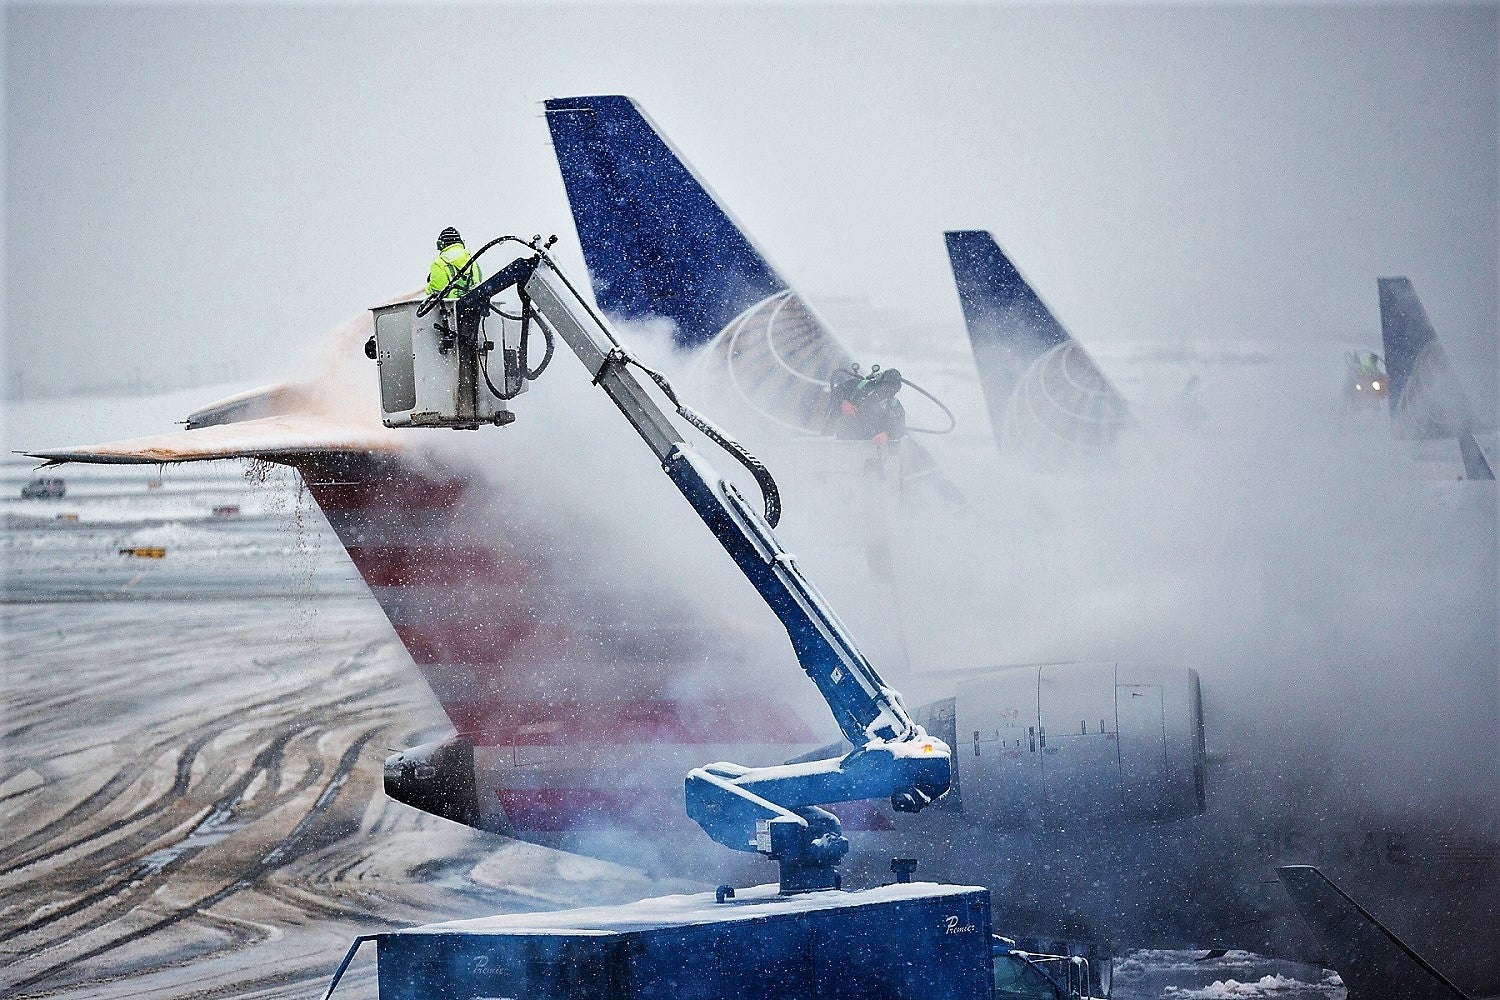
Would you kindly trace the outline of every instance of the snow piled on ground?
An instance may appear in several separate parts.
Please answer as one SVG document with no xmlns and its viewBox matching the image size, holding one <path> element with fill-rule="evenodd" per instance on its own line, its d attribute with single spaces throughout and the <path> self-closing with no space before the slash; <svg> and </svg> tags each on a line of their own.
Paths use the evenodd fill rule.
<svg viewBox="0 0 1500 1000">
<path fill-rule="evenodd" d="M 1329 997 L 1342 995 L 1343 987 L 1335 980 L 1330 977 L 1317 984 L 1309 984 L 1293 978 L 1278 974 L 1262 976 L 1258 981 L 1244 983 L 1231 979 L 1217 981 L 1201 989 L 1191 989 L 1168 986 L 1162 995 L 1171 1000 L 1232 1000 L 1236 998 L 1288 996 L 1293 993 L 1306 996 L 1310 988 Z"/>
<path fill-rule="evenodd" d="M 1231 950 L 1222 955 L 1208 957 L 1198 950 L 1162 950 L 1144 949 L 1131 952 L 1114 961 L 1112 995 L 1120 1000 L 1225 1000 L 1229 998 L 1272 998 L 1276 1000 L 1345 1000 L 1348 992 L 1336 973 L 1315 966 L 1273 958 L 1241 950 Z"/>
</svg>

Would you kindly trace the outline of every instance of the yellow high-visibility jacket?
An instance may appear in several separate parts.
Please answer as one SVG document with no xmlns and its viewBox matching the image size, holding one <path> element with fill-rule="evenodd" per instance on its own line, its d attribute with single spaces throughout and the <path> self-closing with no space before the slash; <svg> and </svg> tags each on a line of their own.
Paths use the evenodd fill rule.
<svg viewBox="0 0 1500 1000">
<path fill-rule="evenodd" d="M 427 290 L 429 295 L 435 295 L 441 292 L 470 259 L 470 254 L 461 242 L 444 248 L 431 265 Z M 459 298 L 482 280 L 479 267 L 476 263 L 463 276 L 447 293 L 448 298 Z"/>
</svg>

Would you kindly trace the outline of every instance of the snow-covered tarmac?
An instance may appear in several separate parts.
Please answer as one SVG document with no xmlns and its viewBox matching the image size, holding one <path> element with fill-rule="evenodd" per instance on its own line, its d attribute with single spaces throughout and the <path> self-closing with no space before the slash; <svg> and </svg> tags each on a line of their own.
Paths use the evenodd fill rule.
<svg viewBox="0 0 1500 1000">
<path fill-rule="evenodd" d="M 659 887 L 629 870 L 480 834 L 393 803 L 379 789 L 386 750 L 446 732 L 447 721 L 309 501 L 233 480 L 210 487 L 174 485 L 170 469 L 161 487 L 148 491 L 145 473 L 90 495 L 86 476 L 71 476 L 65 500 L 5 504 L 6 604 L 0 605 L 6 690 L 0 796 L 0 992 L 7 996 L 317 996 L 355 934 L 433 920 L 641 898 Z M 118 554 L 125 545 L 163 545 L 166 557 L 146 560 Z M 342 988 L 351 996 L 373 995 L 372 968 Z M 241 518 L 214 523 L 212 506 L 237 501 Z M 51 507 L 68 507 L 80 520 L 56 523 Z"/>
<path fill-rule="evenodd" d="M 651 880 L 630 870 L 481 834 L 392 803 L 381 793 L 381 763 L 387 752 L 450 732 L 447 721 L 311 502 L 288 480 L 254 483 L 230 467 L 64 473 L 70 494 L 57 501 L 3 500 L 4 605 L 0 605 L 6 695 L 0 742 L 0 994 L 18 997 L 316 997 L 354 935 L 400 926 L 499 913 L 621 902 L 703 886 Z M 1193 953 L 1142 951 L 1117 963 L 1116 998 L 1341 997 L 1344 990 L 1320 971 L 1236 952 L 1204 963 Z M 340 997 L 374 996 L 373 962 L 361 959 L 340 988 Z M 164 546 L 161 560 L 118 553 L 133 546 Z M 14 498 L 26 470 L 11 468 L 4 491 Z M 239 516 L 214 518 L 213 508 L 238 505 Z"/>
</svg>

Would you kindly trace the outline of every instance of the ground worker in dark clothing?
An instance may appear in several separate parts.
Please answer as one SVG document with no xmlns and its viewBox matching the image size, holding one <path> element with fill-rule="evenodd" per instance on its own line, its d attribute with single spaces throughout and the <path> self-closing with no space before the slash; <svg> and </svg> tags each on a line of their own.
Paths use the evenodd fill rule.
<svg viewBox="0 0 1500 1000">
<path fill-rule="evenodd" d="M 437 240 L 438 256 L 431 265 L 427 291 L 429 295 L 439 295 L 447 288 L 446 298 L 459 298 L 482 280 L 478 264 L 467 267 L 467 272 L 462 269 L 470 263 L 470 256 L 458 231 L 450 226 L 441 232 Z"/>
<path fill-rule="evenodd" d="M 863 376 L 856 367 L 838 369 L 829 380 L 830 406 L 824 433 L 843 440 L 871 440 L 880 445 L 888 445 L 902 438 L 906 432 L 904 408 L 896 396 L 904 381 L 898 369 L 890 368 L 882 370 L 877 366 Z"/>
</svg>

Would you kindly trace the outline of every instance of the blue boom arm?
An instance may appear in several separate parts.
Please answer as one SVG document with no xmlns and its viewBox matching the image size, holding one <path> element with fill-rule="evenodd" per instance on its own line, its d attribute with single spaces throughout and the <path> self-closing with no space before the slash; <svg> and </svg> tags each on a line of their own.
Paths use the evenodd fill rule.
<svg viewBox="0 0 1500 1000">
<path fill-rule="evenodd" d="M 637 361 L 541 250 L 534 256 L 515 261 L 465 296 L 459 303 L 460 334 L 477 344 L 477 331 L 464 329 L 483 315 L 490 299 L 512 285 L 518 286 L 528 313 L 564 341 L 660 460 L 662 468 L 785 627 L 801 667 L 818 688 L 853 750 L 842 757 L 759 768 L 721 762 L 692 770 L 684 784 L 688 814 L 716 841 L 735 850 L 758 852 L 780 862 L 784 892 L 837 886 L 836 864 L 848 848 L 836 817 L 818 805 L 887 796 L 896 810 L 916 812 L 946 792 L 950 781 L 950 748 L 918 725 L 854 642 L 843 624 L 778 540 L 766 518 L 693 449 L 630 369 L 645 371 L 670 395 L 666 381 Z M 672 396 L 679 414 L 719 439 L 723 434 Z"/>
</svg>

